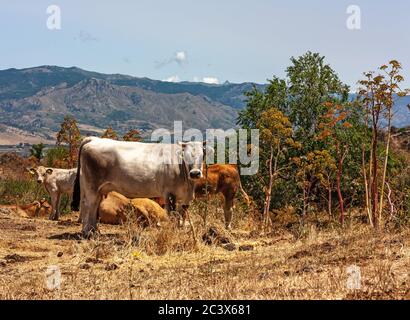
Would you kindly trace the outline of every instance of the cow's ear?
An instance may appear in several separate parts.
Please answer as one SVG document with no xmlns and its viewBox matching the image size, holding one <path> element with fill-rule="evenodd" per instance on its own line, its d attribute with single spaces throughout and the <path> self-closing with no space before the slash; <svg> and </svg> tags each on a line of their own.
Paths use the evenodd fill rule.
<svg viewBox="0 0 410 320">
<path fill-rule="evenodd" d="M 189 143 L 186 142 L 178 141 L 178 146 L 179 144 L 182 148 L 183 150 L 187 145 Z"/>
<path fill-rule="evenodd" d="M 176 150 L 176 154 L 178 159 L 183 159 L 183 157 L 184 153 L 183 148 L 182 149 L 178 149 Z"/>
<path fill-rule="evenodd" d="M 47 175 L 48 173 L 50 176 L 53 172 L 53 169 L 49 168 L 46 170 Z"/>
<path fill-rule="evenodd" d="M 210 164 L 215 163 L 213 162 L 214 160 L 215 152 L 214 148 L 210 146 L 206 146 L 204 149 L 204 158 L 205 158 L 207 163 Z"/>
<path fill-rule="evenodd" d="M 34 168 L 27 168 L 28 172 L 32 175 L 35 175 L 36 172 Z"/>
</svg>

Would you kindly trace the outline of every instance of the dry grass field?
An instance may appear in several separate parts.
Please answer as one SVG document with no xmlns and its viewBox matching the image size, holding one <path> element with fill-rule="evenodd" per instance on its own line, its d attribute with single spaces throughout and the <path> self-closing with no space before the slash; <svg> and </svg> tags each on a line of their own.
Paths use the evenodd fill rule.
<svg viewBox="0 0 410 320">
<path fill-rule="evenodd" d="M 223 231 L 222 214 L 214 202 L 209 206 L 206 227 L 201 216 L 203 205 L 197 204 L 190 210 L 197 237 L 195 242 L 189 227 L 178 229 L 172 224 L 150 229 L 142 230 L 131 224 L 116 226 L 100 225 L 100 235 L 90 240 L 82 240 L 79 232 L 81 228 L 74 214 L 64 215 L 60 222 L 19 218 L 4 210 L 0 214 L 0 299 L 410 299 L 410 233 L 408 229 L 385 231 L 375 234 L 359 217 L 350 217 L 344 230 L 324 216 L 314 222 L 306 221 L 303 225 L 296 221 L 288 224 L 286 229 L 277 227 L 272 234 L 264 234 L 258 230 L 259 221 L 238 206 L 233 232 Z M 59 288 L 52 289 L 48 284 L 47 268 L 51 266 L 58 266 L 61 272 L 61 283 Z M 360 268 L 360 288 L 354 289 L 348 287 L 349 269 L 352 265 Z"/>
</svg>

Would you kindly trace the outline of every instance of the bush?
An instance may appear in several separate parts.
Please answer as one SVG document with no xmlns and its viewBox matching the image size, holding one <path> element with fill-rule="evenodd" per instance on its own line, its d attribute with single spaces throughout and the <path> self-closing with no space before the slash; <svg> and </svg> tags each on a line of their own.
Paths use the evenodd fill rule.
<svg viewBox="0 0 410 320">
<path fill-rule="evenodd" d="M 39 185 L 36 181 L 28 180 L 17 180 L 7 179 L 5 180 L 0 180 L 0 204 L 5 205 L 21 205 L 28 204 L 40 199 L 45 198 L 51 205 L 51 200 L 49 194 L 45 189 L 43 185 Z M 60 212 L 63 214 L 70 213 L 70 199 L 68 195 L 64 195 L 61 197 L 60 208 Z"/>
<path fill-rule="evenodd" d="M 69 155 L 68 149 L 62 146 L 57 146 L 59 147 L 50 148 L 46 153 L 44 160 L 46 166 L 51 167 L 66 167 L 67 164 L 66 161 Z"/>
<path fill-rule="evenodd" d="M 42 198 L 46 198 L 50 203 L 50 198 L 43 186 L 39 185 L 34 181 L 28 180 L 17 180 L 7 179 L 5 180 L 0 180 L 0 204 L 26 204 Z"/>
</svg>

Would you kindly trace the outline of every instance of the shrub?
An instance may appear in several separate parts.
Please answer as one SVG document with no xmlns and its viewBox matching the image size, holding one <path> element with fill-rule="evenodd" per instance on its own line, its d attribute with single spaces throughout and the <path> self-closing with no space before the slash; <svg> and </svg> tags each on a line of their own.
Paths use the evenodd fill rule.
<svg viewBox="0 0 410 320">
<path fill-rule="evenodd" d="M 46 198 L 50 203 L 50 198 L 43 186 L 38 185 L 35 181 L 27 180 L 17 180 L 8 179 L 4 180 L 0 180 L 0 204 L 25 204 L 42 198 Z"/>
</svg>

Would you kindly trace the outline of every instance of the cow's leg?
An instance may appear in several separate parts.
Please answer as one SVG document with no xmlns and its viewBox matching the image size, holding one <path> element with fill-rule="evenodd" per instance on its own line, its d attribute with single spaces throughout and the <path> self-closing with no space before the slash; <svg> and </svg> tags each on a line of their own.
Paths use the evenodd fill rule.
<svg viewBox="0 0 410 320">
<path fill-rule="evenodd" d="M 180 217 L 178 216 L 175 217 L 176 205 L 176 197 L 174 194 L 170 193 L 166 193 L 165 197 L 164 195 L 165 201 L 165 209 L 169 217 L 173 217 L 177 218 L 178 224 L 180 224 Z"/>
<path fill-rule="evenodd" d="M 78 218 L 77 223 L 82 223 L 83 221 L 83 210 L 81 210 L 81 201 L 80 203 L 80 207 L 79 214 Z"/>
<path fill-rule="evenodd" d="M 191 221 L 190 218 L 188 208 L 189 210 L 189 205 L 182 205 L 181 208 L 181 215 L 182 219 L 181 226 L 185 226 L 186 221 L 190 222 Z"/>
<path fill-rule="evenodd" d="M 231 229 L 231 224 L 233 213 L 233 200 L 234 198 L 232 194 L 227 194 L 225 195 L 224 196 L 224 211 L 225 225 L 226 229 Z"/>
<path fill-rule="evenodd" d="M 59 220 L 60 215 L 60 211 L 61 199 L 62 195 L 60 192 L 57 197 L 57 204 L 56 211 L 56 215 L 54 220 Z"/>
<path fill-rule="evenodd" d="M 49 215 L 49 220 L 58 220 L 58 216 L 59 204 L 60 194 L 56 191 L 52 190 L 54 191 L 50 192 L 51 199 L 52 205 L 52 212 L 50 216 Z"/>
<path fill-rule="evenodd" d="M 183 221 L 182 226 L 185 226 L 185 220 L 188 220 L 189 224 L 191 228 L 192 236 L 196 247 L 197 245 L 197 241 L 196 232 L 190 216 L 189 213 L 189 205 L 182 205 L 182 213 Z"/>
<path fill-rule="evenodd" d="M 80 214 L 82 219 L 83 226 L 82 231 L 83 237 L 88 238 L 94 233 L 98 232 L 97 223 L 97 214 L 98 208 L 102 198 L 98 192 L 90 192 L 86 195 L 82 196 L 83 200 L 81 204 L 80 210 Z"/>
<path fill-rule="evenodd" d="M 175 195 L 171 193 L 167 193 L 165 196 L 165 210 L 166 210 L 169 215 L 171 212 L 176 210 L 176 197 Z"/>
</svg>

